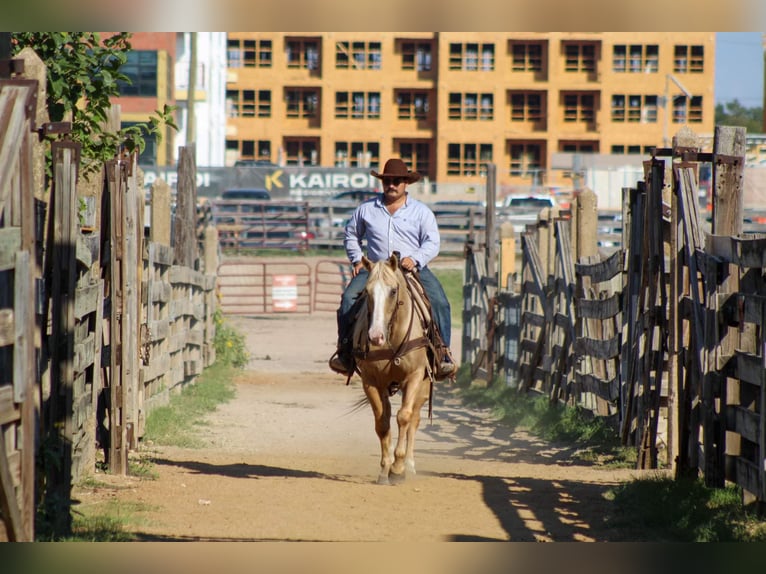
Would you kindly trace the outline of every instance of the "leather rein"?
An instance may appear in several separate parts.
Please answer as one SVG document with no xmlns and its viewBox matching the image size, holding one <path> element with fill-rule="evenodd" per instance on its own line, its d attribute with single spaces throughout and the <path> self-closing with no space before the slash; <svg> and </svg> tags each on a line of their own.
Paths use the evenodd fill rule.
<svg viewBox="0 0 766 574">
<path fill-rule="evenodd" d="M 355 351 L 356 358 L 372 361 L 389 359 L 389 364 L 399 365 L 401 358 L 410 352 L 419 348 L 432 346 L 431 341 L 425 336 L 411 339 L 412 332 L 417 305 L 415 301 L 415 295 L 409 280 L 404 276 L 404 280 L 412 302 L 408 326 L 405 336 L 397 348 L 390 347 L 386 349 L 381 349 L 369 350 L 369 340 L 366 341 L 366 349 L 362 350 L 360 349 Z M 393 312 L 387 326 L 388 336 L 389 341 L 399 309 L 404 303 L 400 298 L 399 290 L 397 290 L 397 298 Z M 368 307 L 368 324 L 370 311 Z"/>
</svg>

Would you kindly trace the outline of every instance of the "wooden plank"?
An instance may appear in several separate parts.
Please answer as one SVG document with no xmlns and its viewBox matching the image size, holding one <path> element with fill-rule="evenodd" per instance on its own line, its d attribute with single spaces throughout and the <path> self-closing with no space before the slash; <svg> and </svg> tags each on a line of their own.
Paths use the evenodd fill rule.
<svg viewBox="0 0 766 574">
<path fill-rule="evenodd" d="M 759 483 L 759 469 L 751 462 L 741 457 L 735 458 L 734 471 L 735 475 L 733 477 L 727 476 L 726 478 L 734 482 L 739 486 L 750 493 L 757 494 L 762 487 Z"/>
<path fill-rule="evenodd" d="M 622 310 L 622 293 L 616 293 L 606 298 L 597 300 L 585 299 L 579 298 L 576 303 L 577 317 L 587 319 L 600 319 L 602 320 L 617 316 Z"/>
<path fill-rule="evenodd" d="M 728 405 L 725 412 L 726 429 L 737 434 L 749 441 L 758 444 L 759 438 L 760 414 L 737 405 Z"/>
<path fill-rule="evenodd" d="M 14 400 L 18 403 L 22 403 L 35 382 L 33 365 L 29 363 L 29 357 L 33 354 L 34 342 L 29 326 L 34 324 L 34 294 L 31 282 L 32 275 L 30 255 L 25 251 L 19 251 L 16 258 L 16 271 L 14 275 L 14 333 L 13 376 Z"/>
<path fill-rule="evenodd" d="M 0 271 L 7 271 L 13 269 L 16 264 L 16 254 L 21 248 L 21 229 L 17 227 L 5 227 L 0 229 Z"/>
<path fill-rule="evenodd" d="M 0 214 L 4 212 L 6 204 L 11 194 L 11 186 L 18 172 L 20 159 L 19 148 L 19 142 L 24 141 L 24 132 L 28 127 L 25 108 L 30 86 L 11 86 L 5 85 L 0 93 L 0 108 L 4 116 L 0 118 L 2 139 L 0 139 L 0 165 L 4 167 L 0 171 Z"/>
<path fill-rule="evenodd" d="M 13 387 L 10 385 L 0 386 L 0 425 L 4 425 L 20 421 L 21 412 L 17 404 L 14 400 L 13 393 Z"/>
<path fill-rule="evenodd" d="M 715 235 L 739 236 L 742 232 L 744 200 L 743 186 L 744 158 L 746 150 L 746 131 L 745 127 L 715 126 L 714 130 L 713 193 L 713 213 L 712 230 Z M 726 156 L 738 158 L 733 161 L 725 160 Z"/>
<path fill-rule="evenodd" d="M 15 325 L 13 309 L 5 308 L 7 309 L 0 309 L 0 347 L 11 345 L 13 345 L 15 341 Z"/>
<path fill-rule="evenodd" d="M 620 337 L 617 335 L 607 340 L 602 340 L 585 337 L 578 337 L 574 343 L 575 352 L 580 355 L 586 355 L 598 359 L 606 360 L 615 358 L 619 356 L 619 343 Z"/>
<path fill-rule="evenodd" d="M 80 320 L 86 315 L 95 312 L 98 305 L 102 304 L 100 283 L 96 283 L 83 287 L 79 287 L 75 289 L 74 308 L 74 315 L 76 319 Z"/>
<path fill-rule="evenodd" d="M 764 376 L 763 357 L 748 353 L 738 352 L 735 354 L 736 360 L 736 370 L 734 376 L 744 382 L 757 386 L 761 386 Z"/>
<path fill-rule="evenodd" d="M 620 395 L 619 389 L 620 383 L 619 378 L 615 377 L 610 380 L 604 380 L 592 374 L 586 374 L 577 372 L 575 375 L 575 380 L 580 387 L 581 392 L 592 393 L 612 403 L 618 400 Z"/>
<path fill-rule="evenodd" d="M 589 277 L 593 283 L 598 283 L 610 280 L 623 271 L 623 254 L 622 250 L 618 250 L 607 258 L 597 263 L 586 264 L 582 263 L 575 263 L 575 269 L 577 274 Z"/>
<path fill-rule="evenodd" d="M 22 518 L 22 509 L 16 492 L 16 488 L 8 461 L 8 453 L 6 448 L 4 436 L 0 432 L 0 509 L 7 525 L 6 531 L 10 542 L 24 541 L 26 539 L 24 531 L 24 522 Z"/>
</svg>

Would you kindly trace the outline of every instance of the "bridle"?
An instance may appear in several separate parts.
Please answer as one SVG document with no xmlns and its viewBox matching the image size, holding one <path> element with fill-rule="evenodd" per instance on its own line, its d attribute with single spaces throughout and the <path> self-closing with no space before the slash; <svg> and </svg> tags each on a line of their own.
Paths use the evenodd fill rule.
<svg viewBox="0 0 766 574">
<path fill-rule="evenodd" d="M 401 284 L 397 287 L 394 307 L 386 327 L 388 348 L 369 350 L 369 340 L 366 340 L 366 349 L 355 351 L 358 358 L 369 360 L 389 360 L 389 364 L 399 365 L 402 357 L 416 349 L 431 346 L 431 342 L 427 337 L 423 336 L 413 339 L 411 338 L 416 312 L 415 296 L 409 281 L 403 276 L 403 281 L 409 294 L 411 301 L 408 326 L 404 336 L 395 350 L 391 343 L 393 330 L 400 309 L 405 303 L 401 298 Z M 371 319 L 372 309 L 368 304 L 367 309 L 368 326 Z M 365 289 L 365 294 L 369 299 L 368 291 Z M 421 317 L 421 321 L 425 322 L 425 317 Z"/>
</svg>

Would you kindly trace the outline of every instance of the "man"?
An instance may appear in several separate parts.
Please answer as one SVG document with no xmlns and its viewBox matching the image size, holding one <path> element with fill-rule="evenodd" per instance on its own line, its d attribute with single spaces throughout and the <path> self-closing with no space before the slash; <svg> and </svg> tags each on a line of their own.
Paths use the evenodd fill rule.
<svg viewBox="0 0 766 574">
<path fill-rule="evenodd" d="M 362 240 L 367 241 L 367 257 L 374 262 L 389 258 L 395 252 L 399 252 L 401 268 L 408 271 L 417 270 L 421 283 L 431 303 L 432 313 L 443 342 L 448 351 L 451 337 L 451 318 L 450 304 L 439 281 L 426 265 L 439 253 L 440 236 L 435 216 L 425 204 L 407 195 L 406 186 L 420 180 L 420 174 L 410 171 L 401 159 L 394 158 L 387 161 L 381 174 L 372 170 L 370 174 L 382 181 L 383 191 L 380 197 L 365 201 L 357 207 L 346 226 L 344 244 L 348 258 L 353 266 L 352 277 L 342 296 L 337 314 L 338 326 L 338 351 L 330 360 L 330 368 L 339 373 L 348 376 L 353 372 L 354 366 L 351 336 L 353 328 L 352 308 L 358 296 L 364 289 L 369 274 L 362 264 Z M 457 368 L 446 351 L 443 360 L 437 364 L 436 379 L 443 379 L 453 374 Z"/>
</svg>

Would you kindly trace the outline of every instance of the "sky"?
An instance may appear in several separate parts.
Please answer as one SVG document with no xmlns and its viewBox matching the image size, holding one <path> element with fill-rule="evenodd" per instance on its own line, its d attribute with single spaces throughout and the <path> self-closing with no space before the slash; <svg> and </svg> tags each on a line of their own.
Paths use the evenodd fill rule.
<svg viewBox="0 0 766 574">
<path fill-rule="evenodd" d="M 716 38 L 715 104 L 729 102 L 736 99 L 745 107 L 757 107 L 763 105 L 764 78 L 764 51 L 761 32 L 717 32 Z"/>
</svg>

